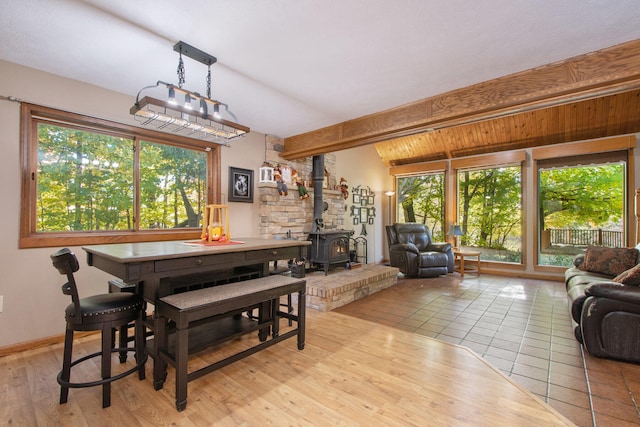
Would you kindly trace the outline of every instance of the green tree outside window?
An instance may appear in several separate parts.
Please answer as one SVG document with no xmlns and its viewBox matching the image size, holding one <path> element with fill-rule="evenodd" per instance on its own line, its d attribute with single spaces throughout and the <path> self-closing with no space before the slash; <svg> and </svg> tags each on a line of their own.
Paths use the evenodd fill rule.
<svg viewBox="0 0 640 427">
<path fill-rule="evenodd" d="M 46 123 L 38 123 L 37 213 L 37 232 L 95 231 L 121 231 L 199 227 L 202 212 L 206 203 L 206 154 L 202 151 L 144 141 L 140 143 L 139 169 L 140 173 L 140 220 L 136 223 L 134 202 L 135 182 L 135 141 L 129 138 Z"/>
<path fill-rule="evenodd" d="M 464 234 L 461 238 L 461 246 L 473 248 L 480 251 L 482 260 L 489 260 L 518 263 L 522 262 L 522 243 L 521 234 L 522 212 L 522 192 L 521 169 L 519 165 L 475 170 L 462 170 L 458 172 L 458 211 L 459 223 Z"/>
<path fill-rule="evenodd" d="M 626 167 L 624 162 L 606 164 L 547 168 L 538 169 L 538 197 L 540 229 L 538 261 L 539 265 L 553 265 L 566 266 L 570 265 L 575 255 L 583 252 L 586 245 L 591 244 L 607 246 L 625 246 L 623 233 L 624 213 L 624 195 Z"/>
<path fill-rule="evenodd" d="M 424 224 L 429 227 L 434 240 L 439 241 L 445 241 L 445 173 L 435 173 L 417 176 L 403 177 L 397 179 L 398 201 L 399 205 L 398 222 L 418 222 Z"/>
</svg>

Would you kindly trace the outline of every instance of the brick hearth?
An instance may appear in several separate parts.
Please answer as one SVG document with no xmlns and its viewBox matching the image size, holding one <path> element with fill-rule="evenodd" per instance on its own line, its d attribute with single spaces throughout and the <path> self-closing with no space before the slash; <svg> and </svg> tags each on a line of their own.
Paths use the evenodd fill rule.
<svg viewBox="0 0 640 427">
<path fill-rule="evenodd" d="M 398 272 L 398 268 L 375 264 L 364 264 L 360 268 L 348 270 L 343 268 L 332 268 L 327 275 L 322 271 L 307 272 L 305 276 L 307 283 L 306 307 L 324 311 L 329 311 L 357 300 L 396 284 Z"/>
</svg>

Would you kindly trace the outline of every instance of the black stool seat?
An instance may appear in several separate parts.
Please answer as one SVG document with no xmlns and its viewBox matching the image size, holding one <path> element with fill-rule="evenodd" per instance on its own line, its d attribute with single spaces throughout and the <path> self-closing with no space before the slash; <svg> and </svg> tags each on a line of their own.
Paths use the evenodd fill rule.
<svg viewBox="0 0 640 427">
<path fill-rule="evenodd" d="M 120 294 L 106 294 L 90 296 L 80 300 L 81 316 L 77 315 L 75 303 L 69 304 L 65 311 L 65 315 L 66 321 L 74 324 L 76 330 L 98 330 L 102 328 L 102 323 L 107 322 L 113 322 L 115 327 L 126 324 L 135 320 L 143 306 L 143 300 L 139 295 L 128 293 Z"/>
<path fill-rule="evenodd" d="M 147 359 L 145 348 L 145 328 L 143 320 L 144 312 L 143 308 L 144 304 L 142 297 L 132 293 L 94 295 L 80 299 L 73 273 L 79 270 L 77 258 L 67 247 L 51 255 L 54 267 L 62 274 L 67 276 L 68 282 L 62 286 L 63 293 L 72 297 L 72 303 L 65 308 L 66 328 L 62 371 L 57 375 L 57 381 L 61 385 L 60 404 L 67 403 L 69 388 L 79 388 L 103 385 L 103 408 L 110 406 L 110 383 L 137 371 L 140 381 L 145 378 L 144 366 Z M 75 330 L 84 331 L 100 330 L 102 335 L 101 350 L 72 361 L 73 334 Z M 73 366 L 97 356 L 101 356 L 101 379 L 93 381 L 70 382 L 70 371 Z M 111 376 L 111 352 L 119 352 L 121 355 L 129 351 L 135 352 L 136 364 L 131 368 L 117 375 Z M 132 322 L 135 324 L 135 345 L 131 348 L 126 347 L 126 339 L 124 346 L 114 347 L 114 331 L 118 328 L 127 325 Z"/>
</svg>

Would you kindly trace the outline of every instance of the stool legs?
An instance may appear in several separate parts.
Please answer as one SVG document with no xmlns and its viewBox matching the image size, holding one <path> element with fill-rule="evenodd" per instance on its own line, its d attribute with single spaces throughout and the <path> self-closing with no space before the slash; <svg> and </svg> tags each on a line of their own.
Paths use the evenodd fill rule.
<svg viewBox="0 0 640 427">
<path fill-rule="evenodd" d="M 103 408 L 109 407 L 111 403 L 111 382 L 138 371 L 139 380 L 145 380 L 145 364 L 147 359 L 145 326 L 143 320 L 145 314 L 141 312 L 135 320 L 135 353 L 136 365 L 124 372 L 112 376 L 111 352 L 122 352 L 120 348 L 114 349 L 113 326 L 112 322 L 106 322 L 102 325 L 101 334 L 101 351 L 84 356 L 72 362 L 72 354 L 74 335 L 74 330 L 68 325 L 66 330 L 63 357 L 63 365 L 57 379 L 61 387 L 60 396 L 60 404 L 66 403 L 68 399 L 69 388 L 81 388 L 102 385 Z M 101 357 L 101 380 L 85 382 L 70 382 L 70 371 L 72 367 L 89 359 L 97 356 Z"/>
<path fill-rule="evenodd" d="M 67 328 L 65 335 L 64 347 L 63 360 L 63 365 L 62 370 L 60 374 L 60 378 L 64 381 L 68 383 L 70 378 L 71 360 L 72 355 L 73 337 L 74 333 L 72 329 Z M 61 384 L 60 399 L 59 403 L 62 404 L 66 403 L 68 399 L 69 387 Z"/>
<path fill-rule="evenodd" d="M 127 283 L 119 279 L 112 279 L 108 281 L 108 289 L 109 293 L 117 293 L 124 292 L 137 293 L 137 285 L 135 284 Z M 123 325 L 118 328 L 119 336 L 119 345 L 120 349 L 119 356 L 120 363 L 125 363 L 127 359 L 127 350 L 126 350 L 128 343 L 128 330 L 131 325 Z M 113 341 L 115 344 L 115 328 L 112 332 Z M 142 308 L 146 311 L 146 303 Z"/>
<path fill-rule="evenodd" d="M 102 331 L 102 344 L 101 367 L 102 380 L 109 379 L 111 376 L 111 350 L 113 346 L 112 335 L 112 331 L 113 329 L 110 323 L 104 323 Z M 110 401 L 111 381 L 107 381 L 102 384 L 103 390 L 103 408 L 109 407 L 111 402 Z"/>
<path fill-rule="evenodd" d="M 119 356 L 120 363 L 125 363 L 127 358 L 127 351 L 126 349 L 128 345 L 128 331 L 129 325 L 124 325 L 119 328 L 119 345 L 118 343 L 120 349 Z M 115 331 L 115 329 L 112 330 Z"/>
</svg>

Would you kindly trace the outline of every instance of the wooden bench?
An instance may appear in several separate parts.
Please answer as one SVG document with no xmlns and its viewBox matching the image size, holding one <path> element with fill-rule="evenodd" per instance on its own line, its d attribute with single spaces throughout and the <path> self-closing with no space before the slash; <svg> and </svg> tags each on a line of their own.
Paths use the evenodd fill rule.
<svg viewBox="0 0 640 427">
<path fill-rule="evenodd" d="M 156 390 L 161 389 L 166 377 L 167 364 L 174 366 L 176 373 L 176 406 L 179 412 L 186 408 L 187 398 L 187 383 L 204 375 L 297 334 L 297 344 L 299 351 L 305 347 L 305 303 L 306 283 L 304 279 L 275 275 L 181 293 L 161 298 L 156 306 L 156 326 L 157 354 L 154 358 L 154 386 Z M 188 356 L 197 349 L 190 345 L 189 334 L 197 328 L 204 329 L 209 340 L 217 332 L 222 332 L 222 336 L 216 343 L 253 331 L 259 330 L 260 342 L 252 347 L 192 372 L 188 372 Z M 280 297 L 292 294 L 298 292 L 298 306 L 297 315 L 280 311 Z M 296 322 L 296 328 L 279 335 L 279 318 L 286 318 Z M 259 308 L 258 320 L 251 320 L 240 313 Z M 174 342 L 170 343 L 169 321 L 175 322 Z"/>
</svg>

